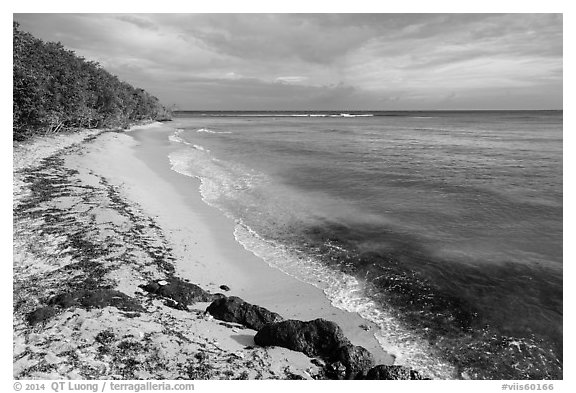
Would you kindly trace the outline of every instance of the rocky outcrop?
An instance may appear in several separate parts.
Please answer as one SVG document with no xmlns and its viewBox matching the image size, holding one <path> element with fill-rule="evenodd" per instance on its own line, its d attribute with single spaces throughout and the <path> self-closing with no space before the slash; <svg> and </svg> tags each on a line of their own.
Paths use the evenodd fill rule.
<svg viewBox="0 0 576 393">
<path fill-rule="evenodd" d="M 215 318 L 224 321 L 238 323 L 255 330 L 260 330 L 267 324 L 283 321 L 283 318 L 278 314 L 270 311 L 262 307 L 250 304 L 238 297 L 232 296 L 230 297 L 222 297 L 213 301 L 206 310 L 210 314 Z"/>
<path fill-rule="evenodd" d="M 429 378 L 425 378 L 416 371 L 409 368 L 409 367 L 397 365 L 379 365 L 370 369 L 366 375 L 365 379 L 372 380 L 423 380 Z"/>
<path fill-rule="evenodd" d="M 187 310 L 188 305 L 191 305 L 197 302 L 203 302 L 212 301 L 215 296 L 207 292 L 198 286 L 184 281 L 176 277 L 166 280 L 153 281 L 140 287 L 152 294 L 163 297 L 168 299 L 166 305 L 176 309 Z"/>
<path fill-rule="evenodd" d="M 333 322 L 322 319 L 317 319 L 310 321 L 289 320 L 266 325 L 258 332 L 254 338 L 255 343 L 262 346 L 281 346 L 296 351 L 302 352 L 311 357 L 320 357 L 329 363 L 328 372 L 332 378 L 343 379 L 341 378 L 351 379 L 363 376 L 375 364 L 372 356 L 365 348 L 352 345 L 344 335 L 340 327 Z"/>
<path fill-rule="evenodd" d="M 351 379 L 363 376 L 375 365 L 375 361 L 372 355 L 368 350 L 361 346 L 355 346 L 350 344 L 339 347 L 336 353 L 335 358 L 337 362 L 340 362 L 345 368 L 345 372 L 344 379 Z"/>
<path fill-rule="evenodd" d="M 264 326 L 256 335 L 254 338 L 255 343 L 262 346 L 281 346 L 296 351 L 302 352 L 311 357 L 318 356 L 324 358 L 331 358 L 339 347 L 349 343 L 339 326 L 333 322 L 322 319 L 315 320 L 306 322 L 297 320 L 288 320 Z"/>
</svg>

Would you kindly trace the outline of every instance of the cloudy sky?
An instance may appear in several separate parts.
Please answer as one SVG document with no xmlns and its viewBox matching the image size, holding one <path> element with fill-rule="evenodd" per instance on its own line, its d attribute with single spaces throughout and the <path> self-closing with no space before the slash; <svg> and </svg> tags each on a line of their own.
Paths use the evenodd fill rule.
<svg viewBox="0 0 576 393">
<path fill-rule="evenodd" d="M 98 62 L 121 79 L 155 94 L 166 105 L 176 105 L 181 109 L 209 110 L 214 109 L 320 109 L 562 109 L 563 16 L 556 14 L 257 14 L 14 14 L 22 29 L 48 41 L 59 41 L 82 56 Z"/>
</svg>

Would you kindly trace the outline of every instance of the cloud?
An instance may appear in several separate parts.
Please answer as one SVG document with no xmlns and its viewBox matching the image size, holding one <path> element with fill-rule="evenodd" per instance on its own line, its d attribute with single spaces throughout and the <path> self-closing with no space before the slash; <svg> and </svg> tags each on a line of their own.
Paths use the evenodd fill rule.
<svg viewBox="0 0 576 393">
<path fill-rule="evenodd" d="M 273 106 L 290 108 L 364 107 L 374 109 L 405 105 L 405 110 L 445 105 L 483 106 L 492 99 L 493 106 L 511 105 L 512 96 L 516 105 L 558 107 L 562 105 L 562 23 L 562 14 L 22 14 L 15 16 L 24 29 L 46 40 L 58 41 L 88 58 L 98 61 L 122 79 L 150 90 L 169 103 L 180 103 L 206 109 L 233 108 L 256 109 Z"/>
<path fill-rule="evenodd" d="M 312 63 L 327 64 L 357 47 L 371 37 L 371 31 L 362 25 L 351 25 L 343 27 L 336 24 L 319 24 L 306 16 L 278 14 L 219 14 L 208 15 L 185 29 L 186 33 L 201 41 L 206 47 L 217 52 L 236 57 L 269 60 L 299 60 Z"/>
<path fill-rule="evenodd" d="M 306 81 L 309 78 L 302 76 L 280 76 L 276 78 L 276 82 L 291 84 L 301 83 Z"/>
</svg>

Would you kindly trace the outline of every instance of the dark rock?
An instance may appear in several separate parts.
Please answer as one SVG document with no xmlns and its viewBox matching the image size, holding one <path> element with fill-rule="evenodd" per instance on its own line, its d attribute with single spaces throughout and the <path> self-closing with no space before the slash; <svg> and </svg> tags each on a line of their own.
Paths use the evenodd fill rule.
<svg viewBox="0 0 576 393">
<path fill-rule="evenodd" d="M 378 365 L 369 370 L 365 378 L 369 380 L 422 380 L 426 379 L 416 371 L 409 368 L 409 367 L 397 365 Z"/>
<path fill-rule="evenodd" d="M 48 301 L 48 305 L 64 308 L 79 307 L 88 309 L 97 308 L 103 308 L 108 306 L 112 306 L 124 311 L 145 311 L 142 307 L 136 300 L 121 292 L 109 289 L 97 289 L 95 290 L 81 290 L 60 294 L 55 296 Z"/>
<path fill-rule="evenodd" d="M 39 308 L 34 311 L 27 314 L 26 319 L 30 325 L 34 325 L 38 323 L 44 323 L 56 315 L 57 311 L 53 306 L 49 306 Z"/>
<path fill-rule="evenodd" d="M 346 366 L 339 361 L 336 361 L 325 366 L 325 374 L 326 378 L 336 380 L 342 380 L 346 379 Z"/>
<path fill-rule="evenodd" d="M 334 358 L 345 367 L 345 378 L 348 379 L 363 378 L 370 369 L 375 366 L 375 361 L 371 353 L 363 347 L 349 344 L 339 347 Z"/>
<path fill-rule="evenodd" d="M 230 288 L 226 285 L 221 285 L 219 288 L 225 291 L 230 291 Z"/>
<path fill-rule="evenodd" d="M 301 352 L 311 357 L 319 357 L 326 361 L 326 375 L 333 379 L 346 379 L 363 378 L 374 365 L 375 361 L 370 352 L 361 346 L 354 346 L 344 335 L 340 327 L 333 322 L 321 319 L 306 322 L 295 320 L 290 320 L 266 325 L 258 332 L 254 338 L 255 343 L 261 346 L 279 346 Z"/>
<path fill-rule="evenodd" d="M 148 292 L 172 300 L 166 302 L 166 305 L 178 309 L 187 310 L 187 306 L 199 302 L 213 301 L 214 296 L 193 283 L 188 283 L 178 278 L 174 277 L 169 280 L 165 280 L 153 281 L 145 285 L 139 286 Z M 161 282 L 166 285 L 159 284 Z"/>
<path fill-rule="evenodd" d="M 317 356 L 328 359 L 334 359 L 339 347 L 350 344 L 338 325 L 332 322 L 322 319 L 317 319 L 310 321 L 288 320 L 276 323 L 266 325 L 255 335 L 254 339 L 255 343 L 261 346 L 279 346 L 304 353 L 310 357 Z"/>
<path fill-rule="evenodd" d="M 205 310 L 215 318 L 224 321 L 238 323 L 255 330 L 260 330 L 267 324 L 283 321 L 283 318 L 278 314 L 270 311 L 260 306 L 252 305 L 237 297 L 233 296 L 229 297 L 222 297 L 215 300 Z"/>
</svg>

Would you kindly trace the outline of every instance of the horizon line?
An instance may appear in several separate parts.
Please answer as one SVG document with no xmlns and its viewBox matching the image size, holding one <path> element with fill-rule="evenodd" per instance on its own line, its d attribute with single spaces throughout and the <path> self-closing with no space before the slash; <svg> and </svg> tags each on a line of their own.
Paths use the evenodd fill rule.
<svg viewBox="0 0 576 393">
<path fill-rule="evenodd" d="M 527 111 L 563 111 L 563 108 L 559 109 L 174 109 L 173 112 L 227 112 L 298 112 L 374 112 L 449 112 L 447 111 L 453 112 L 476 111 L 480 112 L 483 111 Z"/>
</svg>

